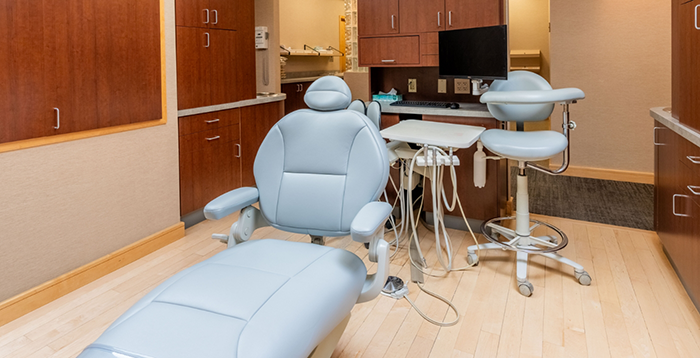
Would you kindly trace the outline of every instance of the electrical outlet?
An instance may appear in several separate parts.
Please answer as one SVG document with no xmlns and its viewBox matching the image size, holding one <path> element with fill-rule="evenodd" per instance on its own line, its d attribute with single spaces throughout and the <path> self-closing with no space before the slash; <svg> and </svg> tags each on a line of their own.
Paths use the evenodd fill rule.
<svg viewBox="0 0 700 358">
<path fill-rule="evenodd" d="M 471 85 L 470 80 L 471 79 L 465 79 L 455 78 L 454 83 L 455 94 L 470 94 Z"/>
<path fill-rule="evenodd" d="M 414 93 L 417 92 L 417 80 L 415 79 L 409 79 L 408 82 L 408 92 Z"/>
<path fill-rule="evenodd" d="M 445 79 L 438 79 L 438 93 L 447 93 L 447 80 Z"/>
</svg>

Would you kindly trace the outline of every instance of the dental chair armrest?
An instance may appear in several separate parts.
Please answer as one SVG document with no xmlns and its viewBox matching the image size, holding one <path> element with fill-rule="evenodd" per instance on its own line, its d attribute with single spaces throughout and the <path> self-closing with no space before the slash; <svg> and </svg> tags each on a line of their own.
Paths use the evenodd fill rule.
<svg viewBox="0 0 700 358">
<path fill-rule="evenodd" d="M 214 220 L 218 220 L 236 212 L 259 201 L 259 193 L 257 188 L 253 187 L 243 187 L 228 192 L 218 197 L 207 204 L 204 209 L 204 215 L 207 219 Z"/>
<path fill-rule="evenodd" d="M 375 201 L 367 204 L 361 209 L 351 223 L 351 236 L 354 241 L 365 243 L 370 241 L 376 234 L 376 233 L 380 227 L 383 235 L 384 224 L 391 213 L 392 209 L 391 205 L 385 202 L 379 202 Z"/>
<path fill-rule="evenodd" d="M 576 100 L 584 99 L 585 95 L 583 91 L 577 88 L 562 88 L 564 89 L 544 90 L 501 91 L 490 91 L 482 95 L 480 99 L 481 103 L 492 104 L 536 104 L 559 103 L 570 103 Z"/>
</svg>

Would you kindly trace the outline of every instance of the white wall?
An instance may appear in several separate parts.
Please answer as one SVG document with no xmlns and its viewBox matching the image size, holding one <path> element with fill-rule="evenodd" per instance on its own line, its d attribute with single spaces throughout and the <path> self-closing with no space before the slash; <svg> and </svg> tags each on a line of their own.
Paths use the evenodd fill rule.
<svg viewBox="0 0 700 358">
<path fill-rule="evenodd" d="M 0 301 L 4 300 L 171 226 L 179 223 L 179 177 L 174 15 L 174 0 L 165 0 L 166 17 L 167 125 L 4 153 L 0 153 L 0 273 Z"/>
<path fill-rule="evenodd" d="M 624 1 L 614 0 L 558 0 L 551 2 L 551 79 L 554 87 L 579 87 L 586 93 L 586 99 L 572 106 L 572 119 L 580 125 L 572 134 L 572 165 L 577 166 L 645 172 L 652 172 L 654 163 L 652 137 L 653 122 L 649 115 L 649 108 L 671 105 L 671 3 L 667 1 L 651 0 Z M 558 108 L 552 118 L 552 127 L 562 122 L 560 112 Z"/>
</svg>

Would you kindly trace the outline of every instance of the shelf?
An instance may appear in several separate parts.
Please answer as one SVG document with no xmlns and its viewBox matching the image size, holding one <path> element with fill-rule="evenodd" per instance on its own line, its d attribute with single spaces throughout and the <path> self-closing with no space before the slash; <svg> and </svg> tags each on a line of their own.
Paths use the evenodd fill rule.
<svg viewBox="0 0 700 358">
<path fill-rule="evenodd" d="M 342 57 L 345 55 L 334 53 L 319 53 L 321 54 L 314 52 L 289 52 L 282 50 L 280 50 L 280 55 L 285 56 L 290 56 L 319 57 Z"/>
<path fill-rule="evenodd" d="M 538 58 L 542 55 L 540 55 L 540 50 L 511 50 L 510 53 L 510 57 L 513 58 Z"/>
<path fill-rule="evenodd" d="M 536 72 L 539 72 L 541 68 L 539 67 L 541 66 L 511 66 L 509 71 L 524 70 Z"/>
</svg>

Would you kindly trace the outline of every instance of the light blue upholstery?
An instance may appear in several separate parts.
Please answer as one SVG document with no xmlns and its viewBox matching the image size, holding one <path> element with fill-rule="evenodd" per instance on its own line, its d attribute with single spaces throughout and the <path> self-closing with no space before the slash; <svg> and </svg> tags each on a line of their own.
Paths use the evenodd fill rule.
<svg viewBox="0 0 700 358">
<path fill-rule="evenodd" d="M 375 125 L 376 127 L 381 129 L 381 105 L 376 101 L 371 101 L 367 106 L 366 114 L 367 116 Z"/>
<path fill-rule="evenodd" d="M 389 171 L 386 146 L 376 126 L 363 114 L 342 109 L 349 103 L 350 93 L 344 82 L 334 77 L 319 80 L 310 86 L 306 101 L 314 109 L 296 111 L 281 119 L 270 131 L 259 149 L 254 166 L 257 188 L 240 188 L 225 194 L 209 203 L 204 210 L 206 218 L 218 219 L 242 209 L 239 219 L 232 227 L 231 232 L 246 231 L 257 209 L 249 206 L 258 201 L 263 217 L 259 221 L 287 231 L 328 236 L 351 235 L 354 240 L 371 243 L 370 256 L 377 258 L 377 273 L 369 276 L 362 260 L 350 251 L 306 243 L 271 240 L 238 241 L 233 247 L 175 275 L 146 295 L 115 322 L 91 345 L 82 352 L 80 358 L 126 357 L 181 358 L 254 358 L 307 357 L 322 340 L 347 317 L 354 304 L 376 298 L 388 275 L 389 245 L 383 238 L 384 225 L 391 211 L 390 204 L 375 201 L 386 185 Z"/>
<path fill-rule="evenodd" d="M 349 110 L 355 111 L 366 115 L 366 107 L 364 101 L 360 99 L 355 99 L 357 100 L 352 101 L 350 105 L 346 108 Z"/>
<path fill-rule="evenodd" d="M 480 139 L 486 148 L 498 155 L 511 159 L 521 161 L 536 161 L 548 159 L 562 152 L 567 147 L 568 142 L 565 136 L 558 132 L 552 131 L 542 131 L 520 132 L 501 130 L 488 130 L 481 134 Z"/>
</svg>

